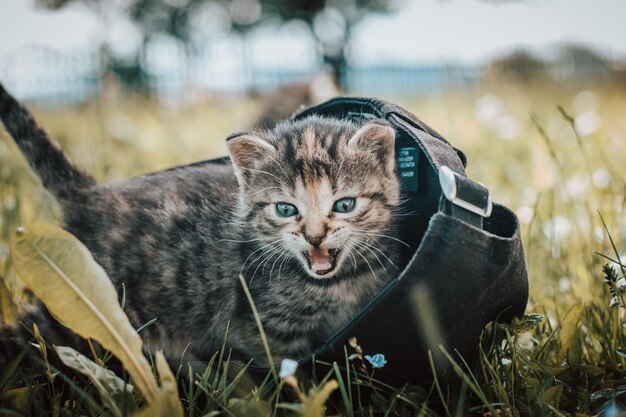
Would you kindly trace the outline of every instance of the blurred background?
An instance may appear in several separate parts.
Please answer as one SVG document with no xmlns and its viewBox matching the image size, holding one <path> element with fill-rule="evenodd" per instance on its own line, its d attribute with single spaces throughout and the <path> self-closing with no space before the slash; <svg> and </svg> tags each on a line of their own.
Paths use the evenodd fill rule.
<svg viewBox="0 0 626 417">
<path fill-rule="evenodd" d="M 0 0 L 0 77 L 19 97 L 48 105 L 74 105 L 114 90 L 149 92 L 160 99 L 183 103 L 218 95 L 255 95 L 298 82 L 309 82 L 322 73 L 343 93 L 405 99 L 454 90 L 474 90 L 495 78 L 510 80 L 545 79 L 559 83 L 595 80 L 605 83 L 623 79 L 626 63 L 626 29 L 619 17 L 626 14 L 626 5 L 618 0 L 595 1 L 592 8 L 585 0 L 310 0 Z"/>
<path fill-rule="evenodd" d="M 231 132 L 269 126 L 301 107 L 341 94 L 376 96 L 405 106 L 469 155 L 468 174 L 490 188 L 494 200 L 510 206 L 520 217 L 531 272 L 532 304 L 553 303 L 555 293 L 563 294 L 563 308 L 595 297 L 602 288 L 594 266 L 603 260 L 594 253 L 613 251 L 599 214 L 605 219 L 622 259 L 626 259 L 625 245 L 626 89 L 626 2 L 615 0 L 447 0 L 0 0 L 0 81 L 33 110 L 38 119 L 74 160 L 101 180 L 111 181 L 225 154 L 224 138 Z M 17 224 L 54 218 L 54 202 L 39 188 L 8 135 L 0 132 L 0 260 L 7 255 L 6 242 Z"/>
</svg>

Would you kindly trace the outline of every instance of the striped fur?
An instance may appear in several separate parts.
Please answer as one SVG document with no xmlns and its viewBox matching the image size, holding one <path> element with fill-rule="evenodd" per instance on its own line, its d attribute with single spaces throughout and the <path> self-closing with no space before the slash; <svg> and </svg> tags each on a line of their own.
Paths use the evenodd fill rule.
<svg viewBox="0 0 626 417">
<path fill-rule="evenodd" d="M 221 346 L 227 325 L 229 329 L 228 343 L 237 358 L 246 360 L 254 356 L 261 365 L 264 361 L 263 349 L 251 311 L 237 276 L 242 273 L 248 284 L 276 358 L 304 356 L 358 312 L 395 274 L 399 251 L 392 220 L 399 204 L 399 186 L 395 170 L 392 128 L 377 122 L 362 127 L 350 121 L 312 117 L 301 121 L 280 123 L 274 130 L 233 136 L 228 140 L 233 165 L 205 164 L 183 167 L 109 184 L 98 183 L 75 167 L 38 127 L 30 114 L 0 86 L 0 117 L 44 185 L 58 199 L 63 215 L 64 227 L 86 244 L 120 291 L 125 286 L 127 314 L 136 327 L 156 318 L 157 322 L 141 332 L 152 350 L 160 348 L 175 359 L 187 348 L 187 358 L 208 359 Z M 15 352 L 18 345 L 28 339 L 28 327 L 37 322 L 50 343 L 77 345 L 79 340 L 55 323 L 42 308 L 25 317 L 26 330 L 4 328 L 0 333 L 0 364 L 7 359 L 3 352 Z M 334 272 L 322 278 L 311 272 L 301 253 L 314 246 L 336 248 L 340 254 Z M 298 206 L 300 215 L 287 219 L 276 216 L 275 203 L 286 200 Z M 356 197 L 354 213 L 333 213 L 332 203 L 342 197 Z"/>
</svg>

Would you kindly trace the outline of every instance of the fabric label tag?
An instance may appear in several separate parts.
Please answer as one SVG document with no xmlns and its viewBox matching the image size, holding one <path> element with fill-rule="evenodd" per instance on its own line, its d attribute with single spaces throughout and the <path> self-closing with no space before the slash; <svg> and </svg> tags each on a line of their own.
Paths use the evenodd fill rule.
<svg viewBox="0 0 626 417">
<path fill-rule="evenodd" d="M 398 174 L 400 178 L 402 190 L 404 192 L 416 192 L 418 187 L 418 151 L 416 146 L 409 147 L 401 146 L 397 151 L 396 157 L 397 159 Z"/>
</svg>

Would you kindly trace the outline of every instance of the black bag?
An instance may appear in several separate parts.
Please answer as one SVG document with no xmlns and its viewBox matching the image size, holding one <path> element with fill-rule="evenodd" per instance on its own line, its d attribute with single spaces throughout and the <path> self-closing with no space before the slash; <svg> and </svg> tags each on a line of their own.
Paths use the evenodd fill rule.
<svg viewBox="0 0 626 417">
<path fill-rule="evenodd" d="M 491 321 L 507 322 L 524 313 L 528 298 L 528 280 L 518 221 L 513 212 L 501 205 L 492 203 L 487 188 L 465 176 L 466 157 L 461 151 L 453 147 L 440 135 L 403 108 L 377 99 L 340 97 L 295 113 L 294 120 L 314 115 L 357 120 L 384 119 L 396 129 L 396 155 L 406 213 L 411 214 L 402 217 L 402 240 L 410 245 L 404 252 L 403 269 L 396 278 L 351 321 L 306 358 L 300 360 L 299 373 L 324 375 L 333 362 L 345 366 L 347 341 L 354 337 L 368 354 L 384 354 L 386 365 L 376 371 L 376 379 L 396 387 L 433 381 L 429 352 L 431 352 L 438 376 L 446 382 L 451 373 L 450 361 L 443 356 L 440 346 L 457 359 L 470 357 L 477 346 L 482 329 Z M 247 369 L 262 379 L 270 369 L 252 366 Z M 228 163 L 228 157 L 199 163 Z M 230 369 L 236 372 L 245 364 L 233 364 Z"/>
<path fill-rule="evenodd" d="M 384 119 L 396 129 L 396 154 L 403 195 L 408 215 L 402 221 L 403 240 L 412 246 L 405 254 L 404 269 L 362 312 L 315 351 L 311 357 L 300 361 L 304 368 L 311 366 L 313 359 L 345 365 L 345 348 L 350 338 L 354 337 L 368 354 L 382 353 L 387 364 L 376 372 L 376 379 L 398 386 L 408 383 L 415 384 L 433 380 L 428 351 L 432 352 L 437 371 L 443 377 L 450 374 L 450 362 L 442 356 L 440 345 L 458 360 L 458 354 L 468 359 L 478 344 L 481 331 L 490 321 L 506 322 L 524 313 L 528 298 L 528 280 L 518 221 L 514 213 L 502 205 L 492 204 L 487 188 L 465 176 L 466 157 L 436 132 L 401 107 L 376 99 L 341 97 L 304 110 L 295 115 L 294 120 L 314 115 L 361 120 Z"/>
</svg>

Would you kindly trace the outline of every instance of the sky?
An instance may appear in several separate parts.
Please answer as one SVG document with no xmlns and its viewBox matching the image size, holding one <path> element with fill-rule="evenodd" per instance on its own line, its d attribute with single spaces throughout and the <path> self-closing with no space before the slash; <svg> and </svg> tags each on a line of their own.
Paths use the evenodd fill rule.
<svg viewBox="0 0 626 417">
<path fill-rule="evenodd" d="M 365 62 L 380 60 L 408 62 L 434 62 L 449 61 L 478 63 L 516 47 L 531 47 L 546 48 L 567 42 L 577 42 L 593 46 L 615 58 L 626 58 L 626 0 L 530 0 L 497 4 L 492 1 L 468 0 L 409 0 L 410 5 L 397 14 L 367 17 L 355 31 L 352 52 L 356 58 Z M 12 52 L 30 45 L 46 46 L 64 51 L 76 48 L 90 48 L 99 39 L 97 21 L 84 6 L 75 5 L 56 12 L 34 9 L 32 0 L 0 0 L 0 61 Z M 114 22 L 112 33 L 115 42 L 122 48 L 133 43 L 135 36 L 126 21 Z"/>
<path fill-rule="evenodd" d="M 494 5 L 494 1 L 464 0 L 413 0 L 411 7 L 395 16 L 374 18 L 364 24 L 358 34 L 358 49 L 368 53 L 407 59 L 481 61 L 516 47 L 534 47 L 543 48 L 566 42 L 578 42 L 593 46 L 617 58 L 626 57 L 626 0 L 529 0 L 517 2 L 506 2 Z M 390 46 L 389 39 L 396 39 L 402 44 L 402 48 Z"/>
</svg>

